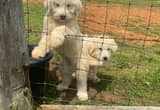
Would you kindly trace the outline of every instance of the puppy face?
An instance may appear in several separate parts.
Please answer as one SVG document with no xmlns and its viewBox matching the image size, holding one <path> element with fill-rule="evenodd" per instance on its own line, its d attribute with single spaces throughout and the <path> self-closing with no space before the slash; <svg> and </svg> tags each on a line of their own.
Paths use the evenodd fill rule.
<svg viewBox="0 0 160 110">
<path fill-rule="evenodd" d="M 49 16 L 51 16 L 56 20 L 61 21 L 59 22 L 63 22 L 74 19 L 79 13 L 81 8 L 82 8 L 82 4 L 80 0 L 45 0 L 44 2 L 44 6 L 47 8 Z"/>
<path fill-rule="evenodd" d="M 116 52 L 117 48 L 118 48 L 117 45 L 113 39 L 109 40 L 111 39 L 107 40 L 106 44 L 105 42 L 104 45 L 102 47 L 98 48 L 93 48 L 90 54 L 90 56 L 96 59 L 98 60 L 96 61 L 100 62 L 97 64 L 102 65 L 108 63 L 108 61 L 109 61 L 112 54 L 112 53 Z"/>
<path fill-rule="evenodd" d="M 95 58 L 99 63 L 99 65 L 106 64 L 109 60 L 112 52 L 111 49 L 107 48 L 109 49 L 96 48 L 94 49 L 93 50 L 91 54 L 91 57 Z"/>
</svg>

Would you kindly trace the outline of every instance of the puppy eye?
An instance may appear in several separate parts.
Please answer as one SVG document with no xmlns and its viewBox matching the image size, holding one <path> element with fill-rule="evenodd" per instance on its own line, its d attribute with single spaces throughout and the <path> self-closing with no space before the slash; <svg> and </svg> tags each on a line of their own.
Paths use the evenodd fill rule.
<svg viewBox="0 0 160 110">
<path fill-rule="evenodd" d="M 102 51 L 102 48 L 99 48 L 100 51 Z"/>
<path fill-rule="evenodd" d="M 55 8 L 56 7 L 60 7 L 60 4 L 56 3 L 54 3 Z"/>
<path fill-rule="evenodd" d="M 72 6 L 69 4 L 67 4 L 67 8 L 70 8 Z"/>
<path fill-rule="evenodd" d="M 107 51 L 108 51 L 112 53 L 112 49 L 108 48 L 107 47 Z"/>
<path fill-rule="evenodd" d="M 107 51 L 110 51 L 112 49 L 108 48 L 107 47 Z"/>
</svg>

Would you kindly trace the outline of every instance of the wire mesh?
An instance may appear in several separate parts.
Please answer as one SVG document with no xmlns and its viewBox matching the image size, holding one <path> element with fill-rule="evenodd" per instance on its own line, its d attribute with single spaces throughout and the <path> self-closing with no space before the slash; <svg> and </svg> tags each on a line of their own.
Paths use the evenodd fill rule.
<svg viewBox="0 0 160 110">
<path fill-rule="evenodd" d="M 128 105 L 155 106 L 160 105 L 160 48 L 160 22 L 156 21 L 158 12 L 160 12 L 159 8 L 160 4 L 159 4 L 158 0 L 151 0 L 140 2 L 141 1 L 131 0 L 118 1 L 114 0 L 83 0 L 83 9 L 78 19 L 79 25 L 82 33 L 90 35 L 89 36 L 76 34 L 77 35 L 69 35 L 65 36 L 65 39 L 71 39 L 82 40 L 82 43 L 84 42 L 86 37 L 96 38 L 95 34 L 96 35 L 100 35 L 103 40 L 100 44 L 102 48 L 104 44 L 104 40 L 106 39 L 106 35 L 111 38 L 115 39 L 118 45 L 118 50 L 111 58 L 110 63 L 103 67 L 99 66 L 96 69 L 96 73 L 101 72 L 101 74 L 98 74 L 100 81 L 95 83 L 91 81 L 88 81 L 88 86 L 89 100 L 84 102 L 79 101 L 76 97 L 77 90 L 75 86 L 75 78 L 72 82 L 68 90 L 62 92 L 56 91 L 57 84 L 61 82 L 57 80 L 55 70 L 54 73 L 48 68 L 45 68 L 47 76 L 51 80 L 42 82 L 36 82 L 32 85 L 45 86 L 45 92 L 46 92 L 44 96 L 34 96 L 42 102 L 40 103 L 67 104 L 104 105 Z M 28 44 L 37 44 L 42 34 L 48 34 L 48 28 L 46 32 L 42 29 L 43 25 L 42 21 L 45 14 L 45 10 L 42 3 L 35 3 L 31 1 L 27 0 L 24 4 L 25 27 L 28 41 Z M 64 54 L 60 55 L 54 55 L 54 62 L 50 63 L 58 68 L 58 69 L 62 67 L 64 62 L 60 63 L 57 60 L 65 58 Z M 80 66 L 74 69 L 87 72 L 90 70 L 81 69 Z M 82 59 L 81 54 L 75 58 L 81 60 Z M 95 45 L 100 42 L 94 41 Z M 76 73 L 79 77 L 79 71 Z M 83 43 L 82 45 L 81 49 L 83 49 Z M 88 58 L 83 60 L 89 60 Z"/>
</svg>

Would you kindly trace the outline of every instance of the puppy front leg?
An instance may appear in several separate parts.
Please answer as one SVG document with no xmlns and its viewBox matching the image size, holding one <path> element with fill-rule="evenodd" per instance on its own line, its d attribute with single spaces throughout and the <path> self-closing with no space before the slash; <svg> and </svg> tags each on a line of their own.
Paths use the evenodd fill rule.
<svg viewBox="0 0 160 110">
<path fill-rule="evenodd" d="M 69 86 L 71 81 L 72 74 L 70 73 L 62 73 L 62 81 L 59 85 L 58 83 L 57 90 L 62 91 L 68 89 Z"/>
<path fill-rule="evenodd" d="M 63 64 L 63 65 L 61 69 L 62 71 L 62 82 L 57 86 L 57 90 L 61 91 L 67 89 L 68 89 L 69 86 L 71 81 L 73 69 L 72 70 L 72 65 L 68 62 L 70 62 L 69 59 L 64 58 L 63 61 L 64 59 Z"/>
<path fill-rule="evenodd" d="M 65 39 L 65 27 L 61 26 L 56 28 L 51 32 L 50 41 L 50 48 L 54 49 L 57 48 L 63 44 Z"/>
<path fill-rule="evenodd" d="M 98 66 L 90 66 L 89 71 L 88 79 L 89 77 L 89 79 L 94 81 L 95 82 L 100 82 L 100 78 L 97 77 L 98 70 Z"/>
<path fill-rule="evenodd" d="M 47 53 L 51 50 L 56 48 L 60 46 L 64 43 L 65 38 L 66 28 L 65 26 L 60 26 L 54 29 L 54 30 L 49 33 L 47 34 L 49 35 L 44 34 L 43 33 L 40 41 L 37 47 L 34 48 L 32 52 L 32 57 L 38 59 L 41 57 L 44 57 L 46 53 Z"/>
<path fill-rule="evenodd" d="M 44 57 L 47 52 L 49 52 L 49 41 L 48 43 L 49 39 L 49 36 L 44 34 L 43 34 L 39 43 L 38 46 L 35 47 L 32 52 L 32 58 L 39 59 L 40 57 Z"/>
<path fill-rule="evenodd" d="M 55 49 L 56 48 L 57 48 L 62 45 L 63 45 L 63 44 L 65 40 L 65 36 L 69 34 L 73 34 L 73 33 L 69 28 L 64 25 L 57 27 L 51 32 L 51 37 L 50 41 L 51 43 L 50 44 L 51 48 Z"/>
<path fill-rule="evenodd" d="M 78 70 L 76 74 L 77 80 L 77 95 L 79 99 L 79 100 L 83 101 L 88 100 L 87 86 L 87 79 L 88 73 L 87 72 L 82 70 Z"/>
</svg>

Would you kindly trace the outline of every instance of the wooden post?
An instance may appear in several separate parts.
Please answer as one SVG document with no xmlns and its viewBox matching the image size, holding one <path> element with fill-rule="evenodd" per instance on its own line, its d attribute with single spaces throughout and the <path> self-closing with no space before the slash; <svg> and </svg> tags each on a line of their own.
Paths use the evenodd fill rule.
<svg viewBox="0 0 160 110">
<path fill-rule="evenodd" d="M 28 71 L 29 59 L 28 54 L 27 45 L 25 41 L 24 30 L 23 12 L 22 5 L 22 1 L 20 0 L 0 0 L 0 110 L 10 110 L 8 109 L 15 110 L 32 110 L 32 101 L 29 83 L 28 76 Z"/>
</svg>

